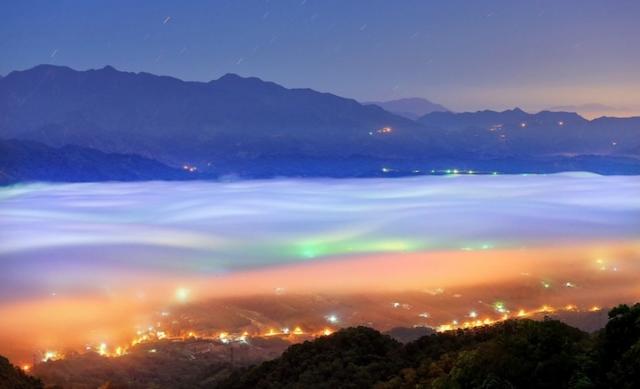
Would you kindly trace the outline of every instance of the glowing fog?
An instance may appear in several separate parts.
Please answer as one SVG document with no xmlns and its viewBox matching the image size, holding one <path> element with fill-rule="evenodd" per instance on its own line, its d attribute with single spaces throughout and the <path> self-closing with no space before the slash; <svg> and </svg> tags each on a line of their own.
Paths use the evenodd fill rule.
<svg viewBox="0 0 640 389">
<path fill-rule="evenodd" d="M 19 185 L 0 189 L 0 328 L 6 334 L 30 336 L 32 331 L 91 333 L 107 334 L 130 330 L 144 310 L 216 297 L 282 293 L 390 293 L 396 291 L 430 291 L 439 288 L 481 288 L 491 283 L 505 299 L 513 298 L 523 305 L 541 303 L 542 296 L 510 293 L 522 277 L 533 277 L 529 285 L 571 286 L 571 290 L 544 297 L 599 304 L 640 296 L 636 280 L 640 273 L 640 177 L 605 177 L 587 174 L 560 174 L 544 176 L 460 176 L 341 180 L 277 180 L 226 182 L 164 182 Z M 51 342 L 51 337 L 42 336 L 41 343 Z"/>
<path fill-rule="evenodd" d="M 109 277 L 122 271 L 191 276 L 207 274 L 216 275 L 282 266 L 291 263 L 310 263 L 365 254 L 517 248 L 549 244 L 632 239 L 640 236 L 640 179 L 633 177 L 607 177 L 565 174 L 546 176 L 471 176 L 415 178 L 384 180 L 285 180 L 220 183 L 194 182 L 164 182 L 50 185 L 36 184 L 0 189 L 0 256 L 3 268 L 1 296 L 86 286 L 108 288 L 113 281 Z"/>
</svg>

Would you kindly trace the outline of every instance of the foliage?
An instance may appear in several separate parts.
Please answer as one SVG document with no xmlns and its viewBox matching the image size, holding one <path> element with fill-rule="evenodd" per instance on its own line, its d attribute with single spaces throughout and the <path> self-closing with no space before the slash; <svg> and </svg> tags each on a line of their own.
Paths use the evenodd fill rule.
<svg viewBox="0 0 640 389">
<path fill-rule="evenodd" d="M 20 369 L 10 364 L 8 360 L 4 357 L 0 356 L 0 389 L 42 389 L 43 387 L 42 383 L 37 379 L 26 374 Z"/>
<path fill-rule="evenodd" d="M 328 388 L 358 388 L 368 386 L 370 383 L 389 378 L 402 366 L 397 355 L 403 346 L 388 336 L 366 327 L 358 327 L 343 330 L 329 336 L 291 346 L 279 359 L 266 362 L 256 367 L 233 374 L 222 386 L 230 388 L 301 388 L 305 387 Z"/>
<path fill-rule="evenodd" d="M 40 367 L 46 382 L 59 384 L 63 387 L 94 388 L 102 384 L 106 388 L 291 388 L 374 388 L 378 389 L 401 388 L 480 388 L 484 389 L 545 388 L 589 389 L 594 388 L 640 388 L 640 303 L 633 306 L 620 305 L 609 312 L 609 321 L 605 328 L 591 335 L 556 320 L 535 321 L 526 319 L 510 320 L 491 326 L 427 335 L 405 345 L 368 327 L 347 328 L 331 335 L 291 346 L 278 358 L 253 366 L 233 370 L 228 364 L 206 360 L 181 359 L 178 354 L 160 353 L 152 358 L 133 355 L 128 359 L 108 359 L 95 356 L 91 364 L 87 358 L 64 360 L 59 363 Z M 43 388 L 37 379 L 28 376 L 1 357 L 0 362 L 0 388 Z M 64 374 L 60 379 L 52 379 L 54 374 Z M 81 377 L 87 385 L 78 385 Z M 104 377 L 109 377 L 109 383 L 105 383 Z M 56 366 L 56 370 L 43 368 Z"/>
<path fill-rule="evenodd" d="M 620 305 L 609 312 L 609 320 L 605 328 L 597 334 L 596 343 L 593 354 L 594 366 L 593 365 L 594 375 L 599 377 L 600 385 L 621 388 L 631 388 L 640 386 L 640 302 L 632 306 Z"/>
<path fill-rule="evenodd" d="M 621 304 L 609 313 L 610 320 L 603 330 L 591 335 L 556 320 L 535 321 L 526 319 L 505 321 L 496 325 L 429 335 L 403 346 L 386 336 L 366 327 L 349 328 L 327 337 L 291 347 L 279 358 L 253 367 L 235 372 L 218 386 L 222 388 L 417 388 L 479 388 L 490 389 L 525 388 L 640 388 L 640 303 L 631 307 Z"/>
</svg>

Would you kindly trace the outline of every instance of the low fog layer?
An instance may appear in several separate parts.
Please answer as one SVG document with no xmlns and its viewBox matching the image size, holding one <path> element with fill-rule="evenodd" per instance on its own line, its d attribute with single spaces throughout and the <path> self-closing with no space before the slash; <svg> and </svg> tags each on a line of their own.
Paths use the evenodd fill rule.
<svg viewBox="0 0 640 389">
<path fill-rule="evenodd" d="M 513 314 L 547 305 L 583 311 L 639 299 L 637 280 L 640 273 L 640 179 L 636 177 L 605 177 L 583 174 L 541 176 L 462 176 L 353 180 L 283 180 L 228 182 L 169 182 L 33 185 L 0 188 L 0 354 L 26 359 L 36 350 L 82 349 L 86 346 L 128 344 L 136 330 L 166 320 L 180 333 L 191 330 L 259 334 L 273 327 L 301 325 L 305 332 L 320 331 L 334 313 L 341 319 L 336 326 L 367 324 L 382 329 L 400 325 L 440 325 L 473 313 L 495 319 L 496 300 Z"/>
<path fill-rule="evenodd" d="M 362 256 L 450 251 L 456 252 L 523 248 L 552 245 L 637 238 L 640 230 L 640 179 L 636 177 L 605 177 L 582 174 L 543 176 L 455 176 L 376 180 L 279 180 L 220 183 L 210 182 L 165 182 L 86 184 L 34 184 L 0 189 L 0 259 L 3 270 L 0 276 L 0 296 L 2 300 L 75 290 L 108 290 L 136 278 L 224 276 L 242 272 L 281 269 L 283 265 L 349 260 Z"/>
</svg>

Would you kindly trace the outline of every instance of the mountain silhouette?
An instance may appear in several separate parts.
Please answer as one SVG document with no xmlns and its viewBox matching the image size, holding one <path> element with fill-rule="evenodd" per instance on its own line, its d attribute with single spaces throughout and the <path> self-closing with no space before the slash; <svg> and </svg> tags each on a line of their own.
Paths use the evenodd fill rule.
<svg viewBox="0 0 640 389">
<path fill-rule="evenodd" d="M 221 159 L 243 159 L 276 155 L 297 154 L 327 157 L 342 157 L 373 152 L 377 155 L 391 157 L 404 155 L 409 151 L 422 153 L 434 148 L 435 142 L 420 124 L 387 112 L 377 106 L 364 106 L 354 100 L 306 89 L 288 89 L 271 82 L 229 74 L 210 82 L 186 82 L 174 78 L 143 73 L 120 72 L 109 66 L 98 70 L 76 71 L 66 67 L 41 65 L 29 70 L 10 73 L 0 81 L 0 137 L 36 140 L 54 146 L 70 144 L 96 148 L 108 152 L 136 153 L 178 166 L 188 162 L 202 164 Z M 369 135 L 385 127 L 393 128 L 395 137 L 380 137 Z"/>
<path fill-rule="evenodd" d="M 0 185 L 4 185 L 18 182 L 41 181 L 64 182 L 117 181 L 164 180 L 182 180 L 198 178 L 203 178 L 198 173 L 172 168 L 158 162 L 137 155 L 109 154 L 93 149 L 69 145 L 59 148 L 54 148 L 34 141 L 0 140 Z"/>
<path fill-rule="evenodd" d="M 363 103 L 369 105 L 376 105 L 388 111 L 401 116 L 414 120 L 418 119 L 420 117 L 433 112 L 446 112 L 450 110 L 441 105 L 423 98 L 413 97 L 380 102 L 369 102 Z"/>
<path fill-rule="evenodd" d="M 467 113 L 431 112 L 414 121 L 387 111 L 375 105 L 363 105 L 354 100 L 308 89 L 291 89 L 257 78 L 228 74 L 209 82 L 183 81 L 172 77 L 119 71 L 110 66 L 95 70 L 79 71 L 64 66 L 40 65 L 28 70 L 12 72 L 0 79 L 0 139 L 32 140 L 55 148 L 70 145 L 118 154 L 138 155 L 178 169 L 185 165 L 197 167 L 199 172 L 217 174 L 245 174 L 251 176 L 272 176 L 281 175 L 372 176 L 388 165 L 425 168 L 459 163 L 468 166 L 503 166 L 489 161 L 517 161 L 510 164 L 531 172 L 538 164 L 527 167 L 528 161 L 542 159 L 547 167 L 551 158 L 565 158 L 559 166 L 567 166 L 566 157 L 585 157 L 574 161 L 602 161 L 600 172 L 607 172 L 624 158 L 629 158 L 618 171 L 632 172 L 640 154 L 640 118 L 601 118 L 589 121 L 574 113 L 545 111 L 532 114 L 516 109 L 501 112 L 487 111 Z"/>
<path fill-rule="evenodd" d="M 601 117 L 590 121 L 573 112 L 561 112 L 543 111 L 533 114 L 516 108 L 500 112 L 488 110 L 462 113 L 442 112 L 434 112 L 419 118 L 418 122 L 430 127 L 443 130 L 463 141 L 457 147 L 480 154 L 521 156 L 519 155 L 575 155 L 586 154 L 640 157 L 636 150 L 640 144 L 640 117 L 622 118 Z"/>
</svg>

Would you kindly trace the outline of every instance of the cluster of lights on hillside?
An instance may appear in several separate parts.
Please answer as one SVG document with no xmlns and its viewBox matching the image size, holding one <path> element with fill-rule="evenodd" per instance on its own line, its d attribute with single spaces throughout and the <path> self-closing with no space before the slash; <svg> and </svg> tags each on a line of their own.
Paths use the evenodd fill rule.
<svg viewBox="0 0 640 389">
<path fill-rule="evenodd" d="M 389 127 L 383 127 L 374 131 L 370 131 L 369 134 L 370 136 L 379 135 L 388 135 L 394 132 L 393 128 Z"/>
<path fill-rule="evenodd" d="M 329 313 L 322 317 L 328 326 L 320 329 L 306 329 L 299 325 L 291 327 L 271 327 L 257 333 L 224 331 L 203 333 L 195 330 L 182 331 L 178 334 L 172 334 L 163 328 L 161 322 L 137 330 L 132 340 L 123 345 L 110 346 L 105 342 L 101 342 L 95 345 L 88 345 L 84 348 L 86 352 L 94 352 L 104 357 L 118 357 L 128 354 L 135 346 L 143 344 L 150 344 L 161 341 L 174 341 L 203 340 L 217 342 L 224 344 L 249 344 L 251 338 L 261 338 L 280 337 L 293 343 L 317 337 L 331 335 L 343 321 L 334 313 Z M 428 325 L 439 332 L 482 327 L 502 322 L 509 319 L 529 317 L 540 314 L 549 314 L 561 312 L 597 312 L 601 310 L 601 306 L 595 305 L 580 308 L 574 304 L 567 304 L 561 307 L 555 307 L 549 304 L 545 304 L 535 309 L 510 309 L 505 301 L 498 300 L 490 304 L 485 304 L 493 313 L 482 316 L 476 309 L 470 309 L 463 320 L 455 319 L 435 326 Z M 618 272 L 619 268 L 609 260 L 598 257 L 593 262 L 595 271 L 602 272 Z M 179 303 L 186 303 L 191 295 L 191 290 L 180 286 L 175 291 L 174 299 Z M 66 358 L 64 354 L 54 350 L 47 350 L 42 353 L 41 362 L 47 362 Z M 390 304 L 392 309 L 413 310 L 411 304 L 395 301 Z M 545 290 L 554 288 L 554 282 L 543 278 L 540 282 L 540 287 Z M 579 287 L 572 281 L 563 281 L 555 284 L 561 287 L 573 289 Z M 416 315 L 423 320 L 431 319 L 431 315 L 427 312 L 421 312 Z M 444 288 L 426 291 L 433 295 L 440 295 L 444 293 Z M 24 363 L 21 368 L 26 371 L 31 370 L 32 366 Z M 479 249 L 489 249 L 494 246 L 488 244 L 482 244 Z M 170 312 L 162 311 L 158 313 L 162 317 L 170 316 Z M 148 352 L 152 353 L 157 352 L 157 348 L 151 348 Z M 422 327 L 426 324 L 417 324 Z"/>
<path fill-rule="evenodd" d="M 202 340 L 218 342 L 222 344 L 236 343 L 241 344 L 249 344 L 251 338 L 259 338 L 282 337 L 293 343 L 312 338 L 331 335 L 336 329 L 326 327 L 316 331 L 304 330 L 301 326 L 274 328 L 270 328 L 263 332 L 251 334 L 247 331 L 240 333 L 234 333 L 226 331 L 211 333 L 203 333 L 193 330 L 184 331 L 179 335 L 171 335 L 157 326 L 150 326 L 144 330 L 136 330 L 136 336 L 127 344 L 110 347 L 106 342 L 102 342 L 95 346 L 89 345 L 85 347 L 85 352 L 94 352 L 101 356 L 110 358 L 119 357 L 129 354 L 133 347 L 144 344 L 152 344 L 159 341 L 175 341 Z M 64 359 L 66 355 L 54 350 L 48 350 L 42 353 L 41 362 L 46 362 Z M 335 323 L 339 321 L 334 314 L 326 316 L 328 323 Z M 26 371 L 31 370 L 31 365 L 25 364 L 21 368 Z M 157 353 L 157 348 L 148 349 L 148 353 Z"/>
<path fill-rule="evenodd" d="M 559 312 L 597 312 L 601 310 L 601 307 L 595 305 L 582 310 L 573 304 L 568 304 L 560 308 L 555 308 L 546 304 L 537 309 L 529 310 L 520 309 L 513 314 L 508 310 L 503 302 L 495 302 L 494 309 L 503 315 L 495 319 L 488 317 L 482 319 L 478 319 L 478 314 L 475 310 L 470 311 L 467 317 L 473 320 L 468 320 L 460 321 L 455 319 L 450 322 L 436 326 L 436 331 L 443 332 L 464 329 L 476 328 L 491 325 L 511 319 L 516 318 L 524 318 L 539 314 L 547 314 Z"/>
<path fill-rule="evenodd" d="M 195 166 L 190 164 L 185 164 L 181 167 L 186 171 L 192 173 L 196 172 L 199 169 Z"/>
<path fill-rule="evenodd" d="M 135 337 L 126 345 L 111 347 L 104 342 L 94 346 L 86 346 L 86 352 L 95 352 L 104 357 L 113 358 L 127 355 L 136 345 L 147 344 L 165 340 L 170 341 L 205 340 L 219 342 L 224 345 L 233 343 L 248 344 L 251 338 L 260 338 L 281 337 L 294 343 L 311 338 L 331 335 L 336 329 L 327 327 L 314 331 L 306 331 L 301 326 L 276 328 L 270 328 L 261 333 L 251 334 L 246 331 L 239 333 L 224 331 L 206 334 L 191 330 L 183 332 L 179 335 L 171 335 L 157 327 L 150 326 L 145 330 L 138 330 Z M 596 305 L 582 309 L 573 304 L 568 304 L 560 308 L 556 308 L 546 304 L 537 309 L 528 310 L 522 309 L 511 312 L 503 301 L 496 301 L 490 307 L 501 316 L 495 318 L 489 317 L 481 318 L 477 310 L 470 310 L 466 316 L 467 320 L 454 320 L 432 327 L 438 332 L 475 328 L 493 325 L 509 319 L 529 317 L 538 314 L 548 314 L 558 312 L 596 312 L 602 309 Z M 42 355 L 41 362 L 46 362 L 64 359 L 65 355 L 57 351 L 47 350 Z M 323 318 L 329 323 L 334 325 L 340 322 L 336 314 L 328 314 Z M 410 309 L 407 304 L 394 302 L 391 307 Z M 430 318 L 430 313 L 422 312 L 417 316 L 424 319 Z M 31 370 L 31 365 L 25 364 L 21 368 L 26 371 Z M 158 352 L 156 348 L 146 350 L 150 353 Z"/>
<path fill-rule="evenodd" d="M 501 124 L 494 124 L 489 126 L 487 130 L 490 132 L 496 132 L 501 131 L 505 128 L 505 124 L 499 123 Z M 529 126 L 529 123 L 525 122 L 521 122 L 517 123 L 517 126 L 521 128 L 525 128 Z M 555 123 L 559 126 L 563 126 L 565 125 L 565 121 L 561 120 L 560 120 Z"/>
</svg>

